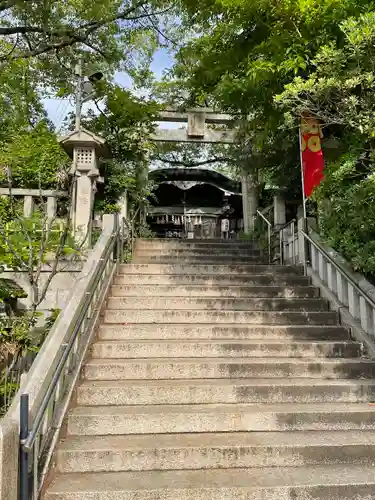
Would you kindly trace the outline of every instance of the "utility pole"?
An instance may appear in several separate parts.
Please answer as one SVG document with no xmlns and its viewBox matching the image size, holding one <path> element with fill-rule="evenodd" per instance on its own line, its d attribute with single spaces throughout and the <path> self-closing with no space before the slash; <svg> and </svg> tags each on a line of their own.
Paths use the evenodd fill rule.
<svg viewBox="0 0 375 500">
<path fill-rule="evenodd" d="M 75 96 L 75 102 L 76 106 L 75 113 L 75 132 L 80 131 L 81 127 L 82 102 L 83 94 L 83 61 L 81 56 L 75 68 L 76 83 Z M 73 182 L 71 208 L 71 216 L 73 228 L 76 228 L 76 219 L 77 215 L 76 211 L 77 199 L 77 163 L 76 165 L 77 159 L 74 153 L 73 168 Z M 74 236 L 76 236 L 75 229 L 74 230 Z"/>
<path fill-rule="evenodd" d="M 76 66 L 75 71 L 77 79 L 76 84 L 76 102 L 75 123 L 75 131 L 79 131 L 81 127 L 82 102 L 83 94 L 83 61 L 81 56 Z"/>
</svg>

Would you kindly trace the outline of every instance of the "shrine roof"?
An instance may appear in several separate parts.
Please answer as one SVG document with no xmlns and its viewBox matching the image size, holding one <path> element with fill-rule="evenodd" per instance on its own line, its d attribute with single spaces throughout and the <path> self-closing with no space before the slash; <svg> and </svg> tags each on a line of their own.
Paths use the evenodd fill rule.
<svg viewBox="0 0 375 500">
<path fill-rule="evenodd" d="M 149 177 L 157 183 L 170 183 L 178 187 L 183 190 L 186 190 L 198 184 L 208 184 L 216 187 L 230 194 L 241 195 L 241 183 L 229 178 L 221 173 L 211 169 L 193 168 L 181 168 L 175 167 L 173 168 L 165 168 L 153 170 L 149 173 Z"/>
</svg>

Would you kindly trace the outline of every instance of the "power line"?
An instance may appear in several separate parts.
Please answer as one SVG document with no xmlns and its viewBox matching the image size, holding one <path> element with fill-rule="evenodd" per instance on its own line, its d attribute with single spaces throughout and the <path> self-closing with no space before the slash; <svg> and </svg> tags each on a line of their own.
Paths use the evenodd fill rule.
<svg viewBox="0 0 375 500">
<path fill-rule="evenodd" d="M 63 123 L 63 122 L 67 114 L 68 110 L 72 103 L 71 103 L 70 99 L 66 101 L 62 107 L 59 117 L 56 120 L 56 125 L 55 123 L 56 129 L 57 133 L 58 132 L 61 130 Z"/>
</svg>

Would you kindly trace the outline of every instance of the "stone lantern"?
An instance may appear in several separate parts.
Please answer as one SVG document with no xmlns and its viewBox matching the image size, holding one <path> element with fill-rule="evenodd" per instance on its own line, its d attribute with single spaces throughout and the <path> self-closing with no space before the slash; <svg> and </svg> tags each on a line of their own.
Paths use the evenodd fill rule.
<svg viewBox="0 0 375 500">
<path fill-rule="evenodd" d="M 72 203 L 72 223 L 74 230 L 74 237 L 86 248 L 91 246 L 91 235 L 92 213 L 97 182 L 103 182 L 103 180 L 99 175 L 99 158 L 106 158 L 110 157 L 110 152 L 104 139 L 83 128 L 72 132 L 59 140 L 61 146 L 72 159 L 72 165 L 69 173 L 75 178 Z"/>
</svg>

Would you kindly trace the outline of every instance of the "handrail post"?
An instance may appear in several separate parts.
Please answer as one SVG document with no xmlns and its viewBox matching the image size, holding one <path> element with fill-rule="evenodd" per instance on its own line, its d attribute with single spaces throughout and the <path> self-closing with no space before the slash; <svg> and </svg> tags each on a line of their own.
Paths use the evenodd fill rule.
<svg viewBox="0 0 375 500">
<path fill-rule="evenodd" d="M 304 273 L 306 277 L 307 275 L 307 270 L 308 266 L 311 261 L 310 256 L 310 246 L 309 241 L 306 239 L 302 233 L 302 236 L 304 240 L 304 260 L 303 265 L 304 263 Z M 303 217 L 303 227 L 304 233 L 308 235 L 309 234 L 308 227 L 308 221 L 307 217 Z"/>
<path fill-rule="evenodd" d="M 119 214 L 115 214 L 114 219 L 114 234 L 115 240 L 113 248 L 113 261 L 117 264 L 118 264 L 120 256 L 119 232 Z"/>
<path fill-rule="evenodd" d="M 295 227 L 295 223 L 293 219 L 292 224 L 292 261 L 295 266 L 296 262 L 296 250 L 295 245 L 296 247 Z"/>
<path fill-rule="evenodd" d="M 280 265 L 283 265 L 284 261 L 283 254 L 284 249 L 283 248 L 283 230 L 282 228 L 279 232 L 279 248 L 280 256 L 279 261 L 280 259 Z"/>
<path fill-rule="evenodd" d="M 20 398 L 20 439 L 19 462 L 19 471 L 20 475 L 19 480 L 19 500 L 29 500 L 29 456 L 28 452 L 24 449 L 23 445 L 28 436 L 29 432 L 29 394 L 22 394 Z"/>
<path fill-rule="evenodd" d="M 126 219 L 122 218 L 120 220 L 120 262 L 123 263 L 124 259 L 124 254 L 125 234 L 125 220 Z"/>
<path fill-rule="evenodd" d="M 270 265 L 271 263 L 271 227 L 272 226 L 268 225 L 268 248 L 269 260 Z"/>
<path fill-rule="evenodd" d="M 258 210 L 257 211 L 257 215 L 266 223 L 267 227 L 268 247 L 268 251 L 269 263 L 271 263 L 271 258 L 272 252 L 271 247 L 272 229 L 272 225 L 270 221 Z"/>
</svg>

